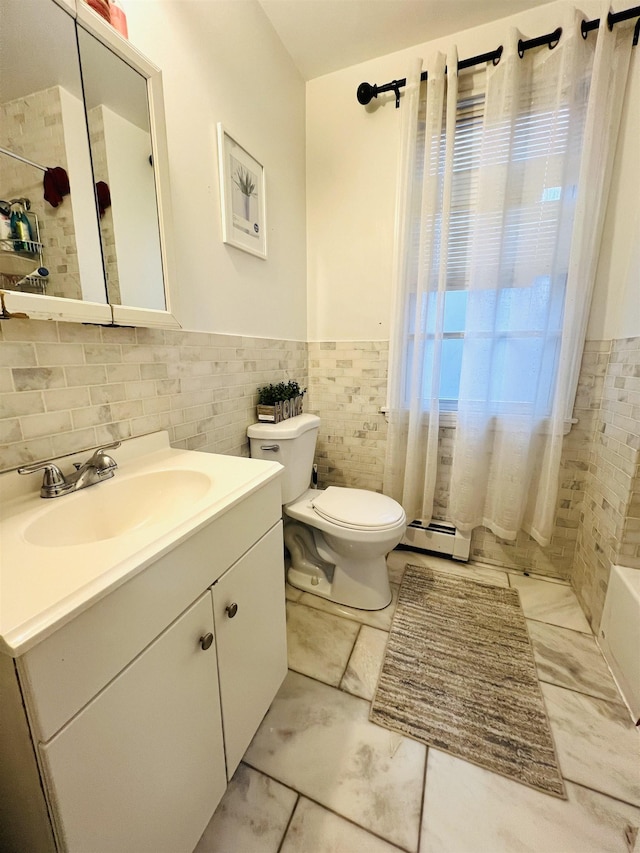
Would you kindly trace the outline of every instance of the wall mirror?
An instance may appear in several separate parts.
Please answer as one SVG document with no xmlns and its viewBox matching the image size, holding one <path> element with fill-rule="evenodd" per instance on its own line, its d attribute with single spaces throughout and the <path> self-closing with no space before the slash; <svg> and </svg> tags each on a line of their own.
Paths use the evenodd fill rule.
<svg viewBox="0 0 640 853">
<path fill-rule="evenodd" d="M 35 297 L 49 296 L 62 300 L 58 305 L 59 311 L 81 300 L 92 304 L 88 313 L 105 322 L 110 321 L 101 257 L 74 19 L 69 13 L 55 3 L 26 0 L 0 3 L 0 30 L 3 35 L 0 53 L 0 264 L 0 287 L 19 298 L 28 314 Z M 49 196 L 56 204 L 55 208 L 44 196 L 43 180 L 47 167 L 56 168 L 59 191 L 65 174 L 73 191 L 61 197 Z"/>
<path fill-rule="evenodd" d="M 40 238 L 29 245 L 8 235 L 10 251 L 0 252 L 0 284 L 8 313 L 24 312 L 31 317 L 142 325 L 179 326 L 169 309 L 168 284 L 172 256 L 166 139 L 160 72 L 81 0 L 25 0 L 0 3 L 0 25 L 3 33 L 0 74 L 0 146 L 44 168 L 59 167 L 68 175 L 70 191 L 54 209 L 43 197 L 43 170 L 0 153 L 0 200 L 16 200 L 9 212 L 21 210 L 20 198 L 30 199 L 25 215 Z M 28 255 L 31 274 L 17 275 L 29 264 L 21 257 L 22 266 L 2 276 L 17 254 Z M 31 174 L 29 182 L 19 177 L 22 168 Z"/>
</svg>

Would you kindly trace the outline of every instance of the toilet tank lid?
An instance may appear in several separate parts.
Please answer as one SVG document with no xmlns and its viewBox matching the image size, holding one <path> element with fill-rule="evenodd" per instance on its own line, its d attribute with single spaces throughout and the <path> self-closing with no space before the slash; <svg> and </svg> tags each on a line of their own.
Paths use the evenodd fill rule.
<svg viewBox="0 0 640 853">
<path fill-rule="evenodd" d="M 259 422 L 248 427 L 247 434 L 249 438 L 266 439 L 289 439 L 298 437 L 307 431 L 315 428 L 319 428 L 320 420 L 318 416 L 305 413 L 285 420 L 276 424 Z"/>
</svg>

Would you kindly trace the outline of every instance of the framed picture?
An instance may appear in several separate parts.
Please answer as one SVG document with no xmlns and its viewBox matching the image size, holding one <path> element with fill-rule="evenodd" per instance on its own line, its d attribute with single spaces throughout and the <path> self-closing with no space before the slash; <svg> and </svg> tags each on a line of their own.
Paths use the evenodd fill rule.
<svg viewBox="0 0 640 853">
<path fill-rule="evenodd" d="M 217 123 L 218 148 L 223 242 L 264 259 L 267 258 L 266 239 L 265 174 L 263 166 L 230 136 L 221 124 Z"/>
</svg>

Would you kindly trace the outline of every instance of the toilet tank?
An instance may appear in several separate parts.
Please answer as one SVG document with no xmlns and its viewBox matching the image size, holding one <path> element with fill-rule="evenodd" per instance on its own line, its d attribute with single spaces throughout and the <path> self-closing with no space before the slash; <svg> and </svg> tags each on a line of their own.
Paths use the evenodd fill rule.
<svg viewBox="0 0 640 853">
<path fill-rule="evenodd" d="M 319 417 L 311 414 L 302 414 L 276 424 L 268 423 L 257 423 L 250 426 L 247 432 L 250 442 L 251 457 L 279 461 L 284 467 L 282 482 L 282 503 L 287 504 L 299 497 L 310 485 L 313 462 L 320 421 Z"/>
</svg>

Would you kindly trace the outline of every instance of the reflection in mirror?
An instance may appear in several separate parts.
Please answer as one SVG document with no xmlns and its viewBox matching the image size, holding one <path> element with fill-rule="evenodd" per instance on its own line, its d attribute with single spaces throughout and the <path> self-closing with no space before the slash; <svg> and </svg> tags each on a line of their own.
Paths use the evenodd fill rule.
<svg viewBox="0 0 640 853">
<path fill-rule="evenodd" d="M 165 300 L 154 171 L 151 156 L 152 152 L 146 79 L 87 31 L 78 26 L 78 39 L 94 176 L 97 188 L 101 235 L 110 303 L 162 310 L 166 307 Z"/>
<path fill-rule="evenodd" d="M 54 3 L 38 0 L 4 1 L 0 5 L 0 31 L 3 35 L 0 56 L 0 252 L 0 288 L 105 303 L 106 297 L 97 226 L 74 21 L 70 15 Z"/>
</svg>

